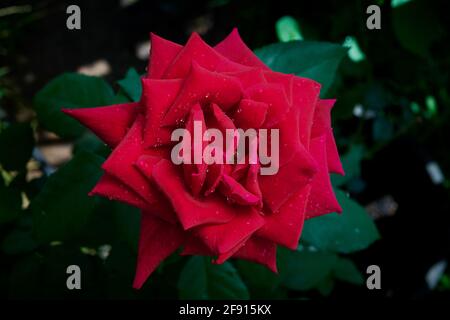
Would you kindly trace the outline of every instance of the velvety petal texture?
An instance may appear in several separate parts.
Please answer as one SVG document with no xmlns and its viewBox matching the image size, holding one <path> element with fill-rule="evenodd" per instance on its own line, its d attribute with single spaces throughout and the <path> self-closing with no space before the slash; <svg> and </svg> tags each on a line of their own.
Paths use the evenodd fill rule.
<svg viewBox="0 0 450 320">
<path fill-rule="evenodd" d="M 63 109 L 66 114 L 76 119 L 91 130 L 111 148 L 112 152 L 102 165 L 104 173 L 90 194 L 122 202 L 141 209 L 141 227 L 134 287 L 139 289 L 163 260 L 178 250 L 181 255 L 210 255 L 212 263 L 220 264 L 232 258 L 244 259 L 263 265 L 277 273 L 276 252 L 279 245 L 296 250 L 305 219 L 341 210 L 330 181 L 330 173 L 344 174 L 332 130 L 330 113 L 335 100 L 320 100 L 320 84 L 312 80 L 272 71 L 248 48 L 235 28 L 226 38 L 213 48 L 193 32 L 184 47 L 151 33 L 151 49 L 147 75 L 142 77 L 142 96 L 139 102 L 79 109 Z M 211 163 L 202 158 L 200 162 L 177 163 L 171 159 L 171 152 L 178 141 L 171 140 L 175 129 L 185 129 L 183 139 L 197 134 L 196 124 L 201 124 L 199 131 L 202 137 L 210 128 L 225 136 L 230 130 L 238 133 L 230 138 L 231 146 L 223 144 L 217 149 L 210 148 L 213 139 L 187 143 L 188 149 L 209 152 L 208 157 L 223 160 Z M 278 165 L 276 171 L 268 175 L 261 174 L 267 166 L 258 152 L 256 164 L 249 148 L 239 150 L 241 138 L 246 138 L 244 131 L 254 130 L 257 134 L 250 139 L 261 149 L 262 130 L 267 130 L 269 138 L 267 150 L 276 145 L 270 138 L 270 131 L 276 129 L 279 134 Z M 184 150 L 180 157 L 196 160 L 192 154 L 185 157 Z"/>
</svg>

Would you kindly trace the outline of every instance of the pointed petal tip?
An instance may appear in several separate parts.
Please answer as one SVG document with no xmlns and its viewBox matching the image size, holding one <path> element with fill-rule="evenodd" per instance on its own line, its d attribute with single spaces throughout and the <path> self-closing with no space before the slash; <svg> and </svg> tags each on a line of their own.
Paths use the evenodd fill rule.
<svg viewBox="0 0 450 320">
<path fill-rule="evenodd" d="M 138 290 L 142 288 L 143 284 L 144 284 L 146 279 L 144 280 L 140 279 L 137 277 L 136 276 L 133 282 L 133 286 L 132 284 L 133 289 Z"/>
<path fill-rule="evenodd" d="M 271 271 L 276 274 L 280 273 L 278 271 L 278 269 L 276 263 L 275 264 L 270 266 L 271 267 L 268 267 L 270 271 Z"/>
<path fill-rule="evenodd" d="M 59 110 L 65 114 L 71 117 L 76 118 L 77 113 L 77 109 L 71 108 L 62 108 Z"/>
</svg>

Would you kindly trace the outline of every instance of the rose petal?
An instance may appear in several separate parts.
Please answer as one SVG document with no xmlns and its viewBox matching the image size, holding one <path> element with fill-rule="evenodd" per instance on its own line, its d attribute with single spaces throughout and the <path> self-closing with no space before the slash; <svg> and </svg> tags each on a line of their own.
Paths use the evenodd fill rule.
<svg viewBox="0 0 450 320">
<path fill-rule="evenodd" d="M 286 74 L 278 72 L 270 71 L 265 71 L 264 73 L 264 77 L 268 83 L 272 83 L 279 84 L 283 85 L 289 104 L 293 103 L 292 102 L 292 91 L 293 87 L 294 75 L 290 74 Z"/>
<path fill-rule="evenodd" d="M 276 245 L 274 242 L 261 238 L 262 237 L 253 236 L 245 242 L 245 244 L 231 257 L 247 260 L 261 264 L 265 266 L 273 272 L 277 274 L 276 257 Z"/>
<path fill-rule="evenodd" d="M 205 43 L 198 34 L 193 32 L 186 44 L 173 61 L 173 62 L 167 69 L 163 78 L 169 79 L 178 78 L 183 78 L 188 74 L 191 67 L 192 61 L 196 61 L 204 68 L 211 71 L 215 71 L 220 64 L 221 71 L 237 71 L 242 70 L 242 66 L 233 62 L 222 55 Z"/>
<path fill-rule="evenodd" d="M 223 112 L 221 108 L 215 103 L 210 104 L 209 112 L 206 119 L 207 125 L 209 129 L 215 129 L 220 130 L 223 136 L 223 141 L 224 147 L 222 151 L 224 162 L 226 162 L 226 158 L 228 150 L 225 149 L 226 145 L 227 129 L 232 130 L 235 132 L 236 128 L 231 118 L 229 118 L 227 114 Z M 236 152 L 239 141 L 239 137 L 235 135 L 234 140 L 234 150 L 232 150 L 233 154 Z"/>
<path fill-rule="evenodd" d="M 186 238 L 185 242 L 183 244 L 183 249 L 180 253 L 181 256 L 193 255 L 212 256 L 213 256 L 213 254 L 205 244 L 198 238 L 194 236 L 190 235 L 189 234 Z"/>
<path fill-rule="evenodd" d="M 310 192 L 311 186 L 307 185 L 293 196 L 284 204 L 280 208 L 278 211 L 265 215 L 265 224 L 257 233 L 257 235 L 293 250 L 297 248 L 306 213 L 306 206 Z"/>
<path fill-rule="evenodd" d="M 225 136 L 226 130 L 226 129 L 230 129 L 234 130 L 236 129 L 235 124 L 234 124 L 232 119 L 227 116 L 217 104 L 213 103 L 211 103 L 210 108 L 212 112 L 212 119 L 209 119 L 208 126 L 210 128 L 214 128 L 219 129 Z"/>
<path fill-rule="evenodd" d="M 124 138 L 103 164 L 102 167 L 106 172 L 118 179 L 138 194 L 149 203 L 153 203 L 157 202 L 157 198 L 155 195 L 155 190 L 143 176 L 134 166 L 134 165 L 137 160 L 144 152 L 142 139 L 143 117 L 141 116 L 136 119 L 133 125 Z"/>
<path fill-rule="evenodd" d="M 238 163 L 233 166 L 232 165 L 233 169 L 231 172 L 231 175 L 229 172 L 228 175 L 229 175 L 234 179 L 237 181 L 240 181 L 246 174 L 248 170 L 249 166 L 248 161 L 248 157 L 246 157 L 245 163 Z"/>
<path fill-rule="evenodd" d="M 162 261 L 175 251 L 184 241 L 184 234 L 181 228 L 175 225 L 169 224 L 159 219 L 155 218 L 151 215 L 143 211 L 141 218 L 141 227 L 136 272 L 133 287 L 137 289 L 141 288 L 144 283 L 150 275 Z"/>
<path fill-rule="evenodd" d="M 92 131 L 96 135 L 109 146 L 113 148 L 121 141 L 129 129 L 137 115 L 138 103 L 126 103 L 103 107 L 89 108 L 66 109 L 62 109 L 63 112 L 77 120 Z"/>
<path fill-rule="evenodd" d="M 244 65 L 266 69 L 269 69 L 245 44 L 242 40 L 238 32 L 237 28 L 234 28 L 230 34 L 221 42 L 214 47 L 215 49 L 226 57 L 233 61 Z"/>
<path fill-rule="evenodd" d="M 264 102 L 259 102 L 248 99 L 242 99 L 240 102 L 238 107 L 233 116 L 235 121 L 236 126 L 243 129 L 253 128 L 254 129 L 260 128 L 265 121 L 267 114 L 268 108 L 268 104 Z"/>
<path fill-rule="evenodd" d="M 245 238 L 239 243 L 230 250 L 230 251 L 223 253 L 217 255 L 217 258 L 212 261 L 213 264 L 222 264 L 225 262 L 239 251 L 251 237 L 250 235 L 249 237 Z"/>
<path fill-rule="evenodd" d="M 236 213 L 234 209 L 225 203 L 224 200 L 213 195 L 207 198 L 200 200 L 195 199 L 187 190 L 183 182 L 180 177 L 180 172 L 170 161 L 163 159 L 154 166 L 152 176 L 156 183 L 171 203 L 184 229 L 186 230 L 199 225 L 210 223 L 226 223 L 231 221 Z"/>
<path fill-rule="evenodd" d="M 259 198 L 260 200 L 258 204 L 259 208 L 261 208 L 263 204 L 262 201 L 262 193 L 259 184 L 259 180 L 258 176 L 259 176 L 260 165 L 258 164 L 250 164 L 247 173 L 244 184 L 244 187 L 250 192 Z"/>
<path fill-rule="evenodd" d="M 218 73 L 209 71 L 196 63 L 192 63 L 192 67 L 190 73 L 184 82 L 183 87 L 172 106 L 169 109 L 164 118 L 163 123 L 164 126 L 174 126 L 181 122 L 188 113 L 191 107 L 196 103 L 200 103 L 204 104 L 208 102 L 216 102 L 224 111 L 235 105 L 241 99 L 242 93 L 241 85 L 236 78 Z"/>
<path fill-rule="evenodd" d="M 342 175 L 345 175 L 345 173 L 341 163 L 336 143 L 334 138 L 333 131 L 332 129 L 331 129 L 327 131 L 326 136 L 326 147 L 327 161 L 328 169 L 330 173 L 334 173 Z"/>
<path fill-rule="evenodd" d="M 248 239 L 247 238 L 228 252 L 216 255 L 212 253 L 212 251 L 199 239 L 191 235 L 185 242 L 183 246 L 183 250 L 180 254 L 181 256 L 194 255 L 206 256 L 217 257 L 216 259 L 212 259 L 212 264 L 223 264 L 227 260 L 233 256 L 245 243 Z"/>
<path fill-rule="evenodd" d="M 200 193 L 206 178 L 207 170 L 207 164 L 203 160 L 203 151 L 206 145 L 206 144 L 202 139 L 201 144 L 201 150 L 199 150 L 200 154 L 200 159 L 201 163 L 195 163 L 195 158 L 194 153 L 197 152 L 195 148 L 195 143 L 193 139 L 195 139 L 194 126 L 194 122 L 201 123 L 201 140 L 203 137 L 204 133 L 206 130 L 206 126 L 204 117 L 203 112 L 199 104 L 196 104 L 190 111 L 188 119 L 186 123 L 186 128 L 189 132 L 192 140 L 191 149 L 191 164 L 183 164 L 184 176 L 186 182 L 190 188 L 193 195 L 197 197 Z"/>
<path fill-rule="evenodd" d="M 238 78 L 241 84 L 243 89 L 246 89 L 250 87 L 258 84 L 267 83 L 262 70 L 259 68 L 251 68 L 246 70 L 231 72 L 224 72 L 223 74 Z"/>
<path fill-rule="evenodd" d="M 298 109 L 299 113 L 299 132 L 300 140 L 307 150 L 309 150 L 309 146 L 315 106 L 319 97 L 320 89 L 321 85 L 313 80 L 299 77 L 295 76 L 293 81 L 293 91 L 292 98 L 293 108 Z"/>
<path fill-rule="evenodd" d="M 284 119 L 276 126 L 279 131 L 279 157 L 280 167 L 291 161 L 296 153 L 308 153 L 304 146 L 300 140 L 299 132 L 300 130 L 299 110 L 295 108 L 291 108 Z M 269 139 L 269 146 L 271 146 L 271 142 Z"/>
<path fill-rule="evenodd" d="M 202 225 L 193 229 L 193 233 L 202 240 L 205 245 L 216 255 L 225 254 L 237 246 L 241 244 L 260 228 L 264 225 L 264 219 L 258 212 L 250 207 L 245 207 L 235 206 L 233 210 L 235 214 L 234 218 L 226 223 L 214 225 L 210 224 Z"/>
<path fill-rule="evenodd" d="M 292 195 L 297 194 L 299 190 L 303 189 L 306 185 L 310 183 L 317 170 L 316 164 L 313 158 L 305 150 L 296 152 L 290 161 L 285 165 L 280 167 L 278 173 L 275 175 L 261 175 L 259 178 L 259 183 L 263 197 L 264 203 L 269 207 L 272 212 L 277 211 Z"/>
<path fill-rule="evenodd" d="M 165 80 L 159 80 L 144 78 L 142 80 L 143 93 L 142 96 L 142 103 L 145 113 L 144 143 L 144 147 L 154 147 L 172 143 L 171 140 L 172 128 L 161 127 L 164 116 L 169 108 L 173 103 L 179 92 L 183 81 L 179 79 Z"/>
<path fill-rule="evenodd" d="M 272 127 L 281 121 L 286 115 L 290 108 L 290 106 L 284 87 L 280 84 L 259 84 L 248 88 L 245 92 L 245 97 L 252 100 L 265 103 L 268 105 L 266 117 L 264 126 L 268 128 Z"/>
<path fill-rule="evenodd" d="M 109 174 L 105 173 L 98 182 L 89 194 L 91 196 L 100 196 L 105 197 L 111 200 L 121 201 L 127 204 L 141 209 L 145 209 L 149 204 L 136 193 L 118 180 Z"/>
<path fill-rule="evenodd" d="M 311 137 L 314 138 L 319 136 L 325 134 L 326 141 L 326 145 L 327 161 L 329 172 L 337 173 L 343 175 L 344 173 L 341 162 L 339 156 L 333 133 L 331 126 L 331 117 L 330 113 L 335 101 L 334 99 L 328 99 L 326 100 L 320 100 L 317 102 L 312 129 Z"/>
<path fill-rule="evenodd" d="M 306 213 L 306 219 L 333 212 L 343 212 L 335 196 L 331 183 L 328 170 L 326 151 L 326 142 L 325 135 L 311 139 L 311 144 L 310 149 L 312 154 L 316 160 L 319 169 L 311 184 L 311 193 L 308 201 Z"/>
<path fill-rule="evenodd" d="M 171 223 L 177 223 L 178 219 L 169 201 L 165 197 L 159 190 L 155 190 L 155 194 L 157 201 L 147 206 L 146 210 L 157 216 L 159 218 Z M 161 159 L 161 157 L 149 155 L 144 155 L 139 157 L 134 166 L 146 177 L 149 182 L 153 183 L 152 173 L 154 167 Z"/>
<path fill-rule="evenodd" d="M 205 183 L 205 196 L 207 196 L 213 193 L 216 189 L 220 182 L 221 181 L 224 170 L 224 168 L 223 164 L 218 164 L 214 163 L 214 164 L 208 166 L 206 178 Z"/>
<path fill-rule="evenodd" d="M 172 62 L 178 54 L 182 49 L 183 47 L 180 45 L 170 41 L 162 38 L 153 33 L 150 34 L 151 44 L 151 48 L 148 69 L 148 77 L 154 79 L 160 79 L 164 74 L 168 66 L 172 64 Z"/>
<path fill-rule="evenodd" d="M 224 194 L 231 203 L 236 203 L 242 205 L 255 205 L 259 203 L 261 199 L 244 188 L 241 184 L 231 177 L 225 174 L 222 177 L 220 188 L 221 193 Z"/>
</svg>

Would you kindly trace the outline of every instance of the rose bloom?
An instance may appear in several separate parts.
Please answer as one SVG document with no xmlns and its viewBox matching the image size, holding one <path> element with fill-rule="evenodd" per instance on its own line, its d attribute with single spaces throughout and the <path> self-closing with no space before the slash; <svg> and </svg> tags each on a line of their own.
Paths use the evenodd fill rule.
<svg viewBox="0 0 450 320">
<path fill-rule="evenodd" d="M 320 84 L 312 80 L 272 71 L 254 55 L 241 39 L 236 29 L 214 48 L 208 45 L 194 32 L 184 47 L 152 34 L 150 59 L 147 73 L 142 79 L 143 94 L 139 102 L 92 108 L 64 109 L 65 113 L 73 117 L 89 128 L 113 150 L 102 166 L 104 174 L 90 194 L 102 196 L 140 208 L 142 213 L 138 257 L 134 286 L 139 289 L 149 276 L 164 259 L 181 247 L 181 255 L 204 255 L 212 257 L 212 263 L 220 264 L 231 258 L 246 259 L 263 265 L 276 272 L 276 247 L 280 245 L 296 250 L 304 220 L 332 212 L 341 212 L 330 182 L 329 173 L 343 173 L 331 127 L 330 112 L 335 100 L 319 100 Z M 223 132 L 227 129 L 279 129 L 279 169 L 275 175 L 260 175 L 260 164 L 174 164 L 169 157 L 175 142 L 171 141 L 171 133 L 178 128 L 192 129 L 194 121 L 200 121 L 204 128 L 215 128 Z"/>
</svg>

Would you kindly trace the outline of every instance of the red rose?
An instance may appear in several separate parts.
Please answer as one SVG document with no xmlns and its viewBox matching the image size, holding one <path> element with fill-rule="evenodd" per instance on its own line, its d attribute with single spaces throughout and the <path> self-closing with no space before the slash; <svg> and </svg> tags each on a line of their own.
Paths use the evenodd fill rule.
<svg viewBox="0 0 450 320">
<path fill-rule="evenodd" d="M 319 100 L 320 84 L 312 80 L 272 71 L 257 58 L 234 30 L 227 38 L 213 48 L 209 46 L 194 32 L 184 47 L 151 34 L 152 46 L 148 74 L 142 80 L 143 93 L 140 102 L 85 109 L 68 109 L 64 111 L 88 127 L 114 150 L 102 166 L 105 173 L 91 193 L 127 203 L 142 209 L 142 215 L 138 259 L 134 287 L 139 288 L 162 260 L 181 246 L 183 255 L 206 255 L 215 257 L 212 263 L 222 263 L 230 258 L 247 259 L 264 265 L 276 273 L 276 246 L 281 245 L 293 249 L 297 247 L 304 220 L 327 213 L 341 211 L 331 186 L 328 172 L 343 173 L 330 124 L 330 112 L 335 100 Z M 279 169 L 275 175 L 262 175 L 259 164 L 173 164 L 170 155 L 174 144 L 171 140 L 171 133 L 178 128 L 184 128 L 191 132 L 195 120 L 206 128 L 214 128 L 223 132 L 227 129 L 279 129 Z"/>
</svg>

